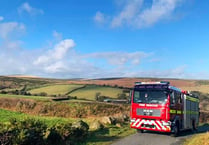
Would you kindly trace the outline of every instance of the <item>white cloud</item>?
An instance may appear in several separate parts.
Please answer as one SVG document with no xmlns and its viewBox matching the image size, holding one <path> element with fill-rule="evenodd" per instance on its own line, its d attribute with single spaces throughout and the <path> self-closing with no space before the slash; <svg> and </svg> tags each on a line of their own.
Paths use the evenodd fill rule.
<svg viewBox="0 0 209 145">
<path fill-rule="evenodd" d="M 152 54 L 150 54 L 142 52 L 134 52 L 130 53 L 126 52 L 103 52 L 101 53 L 93 53 L 85 55 L 85 57 L 90 58 L 103 59 L 107 60 L 108 63 L 112 65 L 125 65 L 126 63 L 130 63 L 136 65 L 138 65 L 140 62 L 140 60 Z"/>
<path fill-rule="evenodd" d="M 51 62 L 63 59 L 64 55 L 65 56 L 69 49 L 73 48 L 75 45 L 74 41 L 71 39 L 67 39 L 63 40 L 59 43 L 55 45 L 55 47 L 51 50 L 50 50 L 45 54 L 38 57 L 38 59 L 34 61 L 34 64 L 37 65 L 41 65 L 51 63 Z"/>
<path fill-rule="evenodd" d="M 18 9 L 18 13 L 20 14 L 24 12 L 26 12 L 30 14 L 31 15 L 45 14 L 44 13 L 44 11 L 43 10 L 32 7 L 29 3 L 26 2 L 22 4 Z"/>
<path fill-rule="evenodd" d="M 67 39 L 60 42 L 60 43 L 56 45 L 52 53 L 52 57 L 54 57 L 56 59 L 62 59 L 65 54 L 66 54 L 68 50 L 74 47 L 75 45 L 74 41 L 71 39 Z"/>
<path fill-rule="evenodd" d="M 4 23 L 0 23 L 0 38 L 7 39 L 9 36 L 10 35 L 13 33 L 19 32 L 21 33 L 25 31 L 25 27 L 24 24 L 16 22 L 6 22 Z"/>
<path fill-rule="evenodd" d="M 101 24 L 105 23 L 106 19 L 104 15 L 104 14 L 99 11 L 98 11 L 94 17 L 94 21 L 99 24 Z"/>
<path fill-rule="evenodd" d="M 54 73 L 63 72 L 63 69 L 65 72 L 66 67 L 62 61 L 57 61 L 59 62 L 56 62 L 52 64 L 51 64 L 48 66 L 47 66 L 44 68 L 47 73 Z"/>
<path fill-rule="evenodd" d="M 120 10 L 116 15 L 108 16 L 112 18 L 110 24 L 112 28 L 123 26 L 131 26 L 137 28 L 142 28 L 151 26 L 163 20 L 171 18 L 174 16 L 174 12 L 179 5 L 185 0 L 153 0 L 149 1 L 141 0 L 117 0 L 116 3 Z M 97 16 L 98 21 L 103 21 L 104 14 L 97 13 L 95 17 Z M 148 6 L 147 3 L 152 3 Z"/>
<path fill-rule="evenodd" d="M 3 40 L 2 46 L 4 49 L 11 50 L 15 50 L 16 49 L 17 50 L 21 48 L 21 45 L 23 42 L 19 40 L 12 40 L 14 41 L 9 40 L 5 40 L 4 42 Z"/>
<path fill-rule="evenodd" d="M 147 9 L 146 9 L 141 13 L 137 15 L 136 19 L 134 19 L 134 23 L 135 23 L 137 27 L 142 28 L 140 27 L 145 27 L 150 26 L 156 23 L 161 20 L 170 16 L 172 16 L 172 12 L 174 11 L 177 6 L 178 2 L 182 1 L 180 0 L 154 0 L 152 5 L 151 8 Z"/>
<path fill-rule="evenodd" d="M 205 78 L 207 71 L 204 76 L 197 73 L 196 74 L 192 74 L 185 72 L 187 71 L 186 66 L 182 66 L 168 70 L 148 70 L 140 70 L 139 64 L 140 66 L 142 62 L 148 58 L 152 60 L 154 54 L 152 53 L 138 51 L 136 52 L 100 52 L 80 54 L 74 49 L 75 45 L 74 40 L 70 39 L 61 40 L 50 49 L 46 50 L 42 49 L 35 50 L 25 49 L 21 47 L 23 42 L 17 39 L 12 39 L 15 35 L 19 35 L 19 33 L 25 31 L 25 25 L 17 22 L 7 22 L 5 23 L 0 23 L 0 36 L 1 40 L 0 51 L 0 75 L 23 74 L 28 75 L 32 75 L 45 77 L 68 78 L 91 78 L 114 77 L 164 77 L 187 78 Z M 54 31 L 54 37 L 61 38 L 58 32 Z M 146 63 L 154 63 L 150 62 L 146 61 Z M 99 63 L 102 62 L 102 65 Z"/>
<path fill-rule="evenodd" d="M 183 66 L 179 66 L 175 68 L 175 67 L 171 69 L 162 70 L 158 70 L 157 68 L 150 70 L 146 70 L 130 71 L 123 71 L 123 77 L 144 77 L 161 78 L 191 78 L 189 79 L 193 78 L 192 75 L 192 74 L 187 72 L 187 68 L 184 64 Z M 196 79 L 198 75 L 196 73 Z M 198 78 L 200 78 L 199 76 Z"/>
<path fill-rule="evenodd" d="M 131 23 L 132 20 L 135 19 L 135 18 L 141 7 L 143 3 L 143 0 L 128 0 L 127 4 L 126 2 L 123 8 L 122 9 L 122 10 L 117 16 L 113 17 L 113 19 L 111 25 L 113 27 L 117 27 L 123 24 L 124 23 Z"/>
<path fill-rule="evenodd" d="M 3 21 L 4 19 L 4 17 L 0 16 L 0 21 Z"/>
<path fill-rule="evenodd" d="M 44 53 L 42 49 L 38 50 L 28 50 L 21 48 L 8 51 L 4 49 L 0 46 L 0 74 L 3 75 L 19 74 L 32 75 L 44 77 L 67 78 L 91 78 L 114 77 L 146 77 L 177 78 L 193 78 L 198 79 L 207 77 L 207 72 L 203 73 L 206 75 L 198 75 L 201 73 L 190 73 L 187 66 L 180 66 L 175 68 L 164 70 L 160 70 L 156 68 L 149 70 L 140 69 L 139 65 L 140 65 L 143 60 L 153 56 L 153 54 L 142 52 L 105 52 L 95 53 L 79 54 L 72 49 L 75 45 L 73 40 L 70 39 L 66 39 L 55 45 L 53 49 L 48 51 Z M 103 65 L 99 65 L 96 63 L 103 59 L 107 62 Z M 89 59 L 95 59 L 95 61 L 89 61 Z M 59 55 L 55 56 L 54 52 L 55 53 L 59 53 Z M 35 65 L 34 62 L 38 62 Z M 113 67 L 109 67 L 110 64 Z M 72 40 L 68 42 L 67 40 Z"/>
</svg>

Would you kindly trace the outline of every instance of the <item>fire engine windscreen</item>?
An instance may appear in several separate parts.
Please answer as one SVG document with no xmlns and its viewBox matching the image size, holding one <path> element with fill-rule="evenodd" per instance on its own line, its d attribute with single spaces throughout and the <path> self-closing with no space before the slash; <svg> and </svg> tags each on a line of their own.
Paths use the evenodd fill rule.
<svg viewBox="0 0 209 145">
<path fill-rule="evenodd" d="M 162 104 L 166 103 L 168 96 L 168 92 L 165 90 L 151 90 L 147 89 L 145 90 L 136 90 L 134 91 L 133 102 L 136 103 L 141 103 L 156 104 Z"/>
</svg>

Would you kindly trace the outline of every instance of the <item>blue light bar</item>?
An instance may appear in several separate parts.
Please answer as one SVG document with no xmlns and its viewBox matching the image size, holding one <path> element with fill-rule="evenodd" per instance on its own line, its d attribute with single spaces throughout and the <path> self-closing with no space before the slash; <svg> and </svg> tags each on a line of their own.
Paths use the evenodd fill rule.
<svg viewBox="0 0 209 145">
<path fill-rule="evenodd" d="M 171 83 L 166 81 L 165 81 L 162 81 L 158 82 L 135 82 L 135 85 L 142 85 L 155 84 L 160 84 L 169 85 Z"/>
</svg>

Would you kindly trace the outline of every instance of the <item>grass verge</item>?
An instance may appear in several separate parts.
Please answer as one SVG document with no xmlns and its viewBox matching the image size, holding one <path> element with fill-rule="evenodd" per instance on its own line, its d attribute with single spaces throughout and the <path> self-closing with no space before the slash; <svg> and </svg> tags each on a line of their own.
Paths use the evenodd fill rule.
<svg viewBox="0 0 209 145">
<path fill-rule="evenodd" d="M 187 139 L 185 143 L 183 144 L 186 145 L 209 145 L 209 132 L 204 133 L 193 136 L 192 138 Z"/>
<path fill-rule="evenodd" d="M 118 127 L 114 125 L 110 125 L 105 128 L 101 130 L 96 131 L 92 131 L 91 130 L 90 135 L 87 140 L 87 145 L 109 145 L 115 141 L 124 137 L 135 133 L 136 132 L 135 129 L 131 129 L 129 124 L 125 124 L 127 125 L 123 125 L 120 127 Z"/>
</svg>

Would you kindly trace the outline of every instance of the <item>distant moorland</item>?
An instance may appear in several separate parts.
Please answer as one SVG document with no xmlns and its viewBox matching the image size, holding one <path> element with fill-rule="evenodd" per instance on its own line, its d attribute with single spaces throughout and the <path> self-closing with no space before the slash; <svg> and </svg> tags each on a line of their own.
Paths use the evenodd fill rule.
<svg viewBox="0 0 209 145">
<path fill-rule="evenodd" d="M 24 76 L 18 77 L 20 76 L 10 77 L 0 76 L 0 117 L 2 118 L 0 121 L 0 126 L 8 126 L 0 128 L 0 141 L 10 141 L 10 143 L 23 144 L 30 140 L 30 133 L 36 130 L 37 132 L 36 125 L 38 124 L 42 126 L 42 130 L 39 130 L 39 136 L 42 141 L 46 143 L 53 142 L 51 136 L 54 135 L 58 138 L 59 142 L 55 143 L 64 144 L 68 142 L 77 142 L 76 136 L 82 136 L 81 141 L 87 144 L 109 144 L 115 140 L 135 132 L 135 130 L 129 128 L 129 114 L 130 106 L 127 102 L 129 98 L 129 91 L 133 86 L 135 82 L 144 81 L 169 81 L 172 85 L 182 89 L 191 91 L 200 97 L 200 101 L 201 117 L 200 121 L 204 123 L 209 122 L 209 81 L 205 80 L 193 80 L 171 79 L 143 78 L 120 78 L 86 79 L 69 79 L 65 80 L 61 79 L 49 79 Z M 6 130 L 5 128 L 11 128 L 9 129 L 21 133 L 16 135 L 17 137 L 21 134 L 24 139 L 8 137 L 7 138 L 1 133 L 6 133 L 11 134 L 11 131 Z M 35 130 L 25 130 L 27 135 L 20 131 L 25 129 L 22 125 L 26 119 L 28 126 L 33 126 Z M 75 121 L 80 123 L 80 126 L 75 129 Z M 107 103 L 113 99 L 116 103 Z M 117 100 L 123 100 L 123 104 L 119 101 L 117 104 Z M 81 119 L 83 122 L 79 122 Z"/>
</svg>

